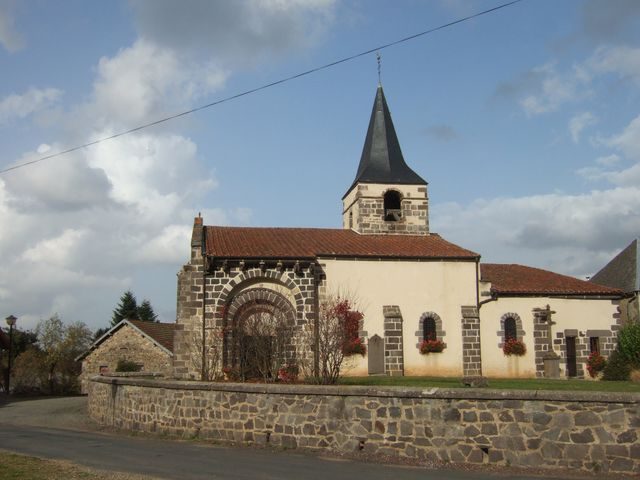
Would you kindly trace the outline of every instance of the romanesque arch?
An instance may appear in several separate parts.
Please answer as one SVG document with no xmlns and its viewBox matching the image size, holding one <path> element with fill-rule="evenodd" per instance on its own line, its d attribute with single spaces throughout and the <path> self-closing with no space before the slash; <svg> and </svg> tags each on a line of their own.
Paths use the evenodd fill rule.
<svg viewBox="0 0 640 480">
<path fill-rule="evenodd" d="M 269 288 L 259 287 L 241 289 L 236 295 L 229 297 L 223 320 L 225 336 L 224 342 L 225 364 L 243 379 L 256 377 L 273 378 L 281 367 L 294 362 L 296 354 L 295 344 L 296 328 L 296 309 L 285 295 Z"/>
<path fill-rule="evenodd" d="M 304 310 L 304 298 L 300 289 L 294 280 L 290 277 L 289 272 L 279 272 L 271 270 L 264 272 L 258 268 L 242 271 L 228 281 L 224 286 L 218 297 L 218 304 L 221 308 L 226 310 L 230 309 L 237 294 L 239 292 L 251 287 L 251 285 L 260 283 L 271 284 L 288 289 L 295 304 L 295 311 L 298 319 L 302 318 Z M 277 293 L 274 287 L 273 294 Z"/>
</svg>

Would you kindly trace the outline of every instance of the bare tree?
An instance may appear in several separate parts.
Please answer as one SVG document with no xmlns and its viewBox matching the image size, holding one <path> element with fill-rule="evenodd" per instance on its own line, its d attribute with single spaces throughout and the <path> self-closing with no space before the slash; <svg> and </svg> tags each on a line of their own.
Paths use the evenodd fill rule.
<svg viewBox="0 0 640 480">
<path fill-rule="evenodd" d="M 335 384 L 338 379 L 347 359 L 357 354 L 364 355 L 366 352 L 366 348 L 358 336 L 359 328 L 364 315 L 352 307 L 350 300 L 336 296 L 329 296 L 320 304 L 317 328 L 315 332 L 310 327 L 303 331 L 304 343 L 310 346 L 317 345 L 318 371 L 316 376 L 312 373 L 315 369 L 311 365 L 312 361 L 308 356 L 303 358 L 301 365 L 304 375 L 318 383 L 325 384 Z"/>
<path fill-rule="evenodd" d="M 199 329 L 193 332 L 189 343 L 189 359 L 193 370 L 200 372 L 202 381 L 214 381 L 219 380 L 222 376 L 223 357 L 222 355 L 224 331 L 221 327 L 215 327 L 204 330 L 205 335 L 203 340 L 203 331 Z"/>
<path fill-rule="evenodd" d="M 269 306 L 265 306 L 261 308 L 254 308 L 245 315 L 241 316 L 233 326 L 232 332 L 234 359 L 238 364 L 240 377 L 244 380 L 257 377 L 266 382 L 276 381 L 282 369 L 295 367 L 295 350 L 293 342 L 295 325 L 294 319 L 284 312 Z"/>
</svg>

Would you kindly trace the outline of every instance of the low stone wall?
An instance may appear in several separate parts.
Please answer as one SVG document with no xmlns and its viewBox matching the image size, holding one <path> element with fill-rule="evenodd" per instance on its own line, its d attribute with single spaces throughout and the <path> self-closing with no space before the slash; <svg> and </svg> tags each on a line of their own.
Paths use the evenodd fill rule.
<svg viewBox="0 0 640 480">
<path fill-rule="evenodd" d="M 640 473 L 640 394 L 580 392 L 499 391 L 480 389 L 422 389 L 201 383 L 196 382 L 104 377 L 93 377 L 91 383 L 88 406 L 90 417 L 101 424 L 128 430 L 241 443 L 267 444 L 291 448 L 328 449 L 338 452 L 359 452 L 409 458 L 424 462 L 484 463 L 525 467 L 571 468 L 594 472 Z"/>
</svg>

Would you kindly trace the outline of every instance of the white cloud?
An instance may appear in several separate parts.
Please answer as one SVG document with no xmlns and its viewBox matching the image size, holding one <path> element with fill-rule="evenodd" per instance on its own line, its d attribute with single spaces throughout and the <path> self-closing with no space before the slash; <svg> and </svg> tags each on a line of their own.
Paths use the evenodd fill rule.
<svg viewBox="0 0 640 480">
<path fill-rule="evenodd" d="M 572 139 L 574 143 L 578 143 L 580 139 L 580 135 L 583 130 L 588 127 L 595 124 L 597 120 L 593 114 L 589 112 L 584 112 L 571 118 L 568 125 L 571 135 Z"/>
<path fill-rule="evenodd" d="M 171 49 L 160 47 L 148 41 L 138 40 L 130 47 L 123 49 L 112 58 L 102 57 L 98 64 L 98 74 L 94 86 L 95 103 L 90 106 L 91 112 L 97 112 L 104 125 L 114 125 L 134 126 L 142 122 L 154 120 L 167 113 L 175 113 L 193 101 L 223 86 L 228 73 L 219 68 L 212 62 L 191 62 Z"/>
<path fill-rule="evenodd" d="M 59 100 L 62 94 L 60 90 L 53 88 L 39 89 L 31 88 L 23 94 L 12 94 L 0 100 L 0 124 L 6 123 L 17 118 L 19 119 L 24 118 L 38 111 L 49 107 Z"/>
<path fill-rule="evenodd" d="M 235 68 L 252 64 L 276 54 L 309 48 L 319 40 L 333 19 L 334 0 L 235 0 L 231 2 L 224 0 L 192 0 L 187 8 L 171 0 L 139 0 L 132 3 L 141 37 L 163 47 L 179 51 L 191 56 L 204 55 L 215 58 L 227 67 Z"/>
<path fill-rule="evenodd" d="M 525 263 L 575 275 L 586 275 L 595 272 L 611 259 L 610 253 L 627 244 L 640 230 L 640 189 L 635 186 L 598 191 L 577 195 L 550 194 L 516 198 L 497 198 L 489 200 L 477 200 L 465 206 L 455 203 L 434 205 L 432 212 L 432 228 L 449 240 L 481 253 L 485 262 Z"/>
<path fill-rule="evenodd" d="M 15 20 L 12 12 L 12 8 L 15 2 L 8 0 L 0 1 L 0 43 L 8 52 L 12 53 L 17 51 L 24 47 L 24 40 L 22 36 L 15 28 Z"/>
<path fill-rule="evenodd" d="M 616 154 L 612 154 L 607 156 L 597 158 L 596 161 L 597 164 L 603 166 L 612 166 L 616 164 L 620 161 L 620 157 Z"/>
<path fill-rule="evenodd" d="M 600 74 L 611 73 L 616 74 L 623 78 L 629 78 L 640 84 L 640 48 L 636 48 L 627 46 L 617 46 L 613 47 L 599 47 L 585 64 L 594 72 Z"/>
<path fill-rule="evenodd" d="M 533 69 L 533 77 L 538 77 L 541 79 L 534 92 L 527 95 L 520 99 L 520 104 L 527 115 L 532 116 L 555 111 L 559 109 L 561 105 L 581 99 L 591 94 L 590 90 L 586 88 L 590 80 L 590 75 L 585 69 L 577 65 L 573 67 L 571 71 L 563 74 L 557 72 L 554 64 L 550 63 Z"/>
<path fill-rule="evenodd" d="M 166 313 L 163 321 L 171 321 L 175 302 L 175 274 L 188 257 L 193 216 L 200 210 L 207 224 L 247 224 L 252 210 L 235 205 L 226 205 L 216 197 L 215 166 L 202 162 L 195 142 L 179 131 L 186 123 L 177 122 L 138 132 L 23 169 L 0 178 L 0 224 L 12 227 L 0 229 L 0 294 L 5 309 L 19 315 L 24 328 L 57 311 L 67 320 L 83 320 L 93 327 L 105 326 L 122 290 L 132 287 L 140 298 L 149 297 L 157 311 Z M 112 56 L 97 60 L 93 89 L 86 102 L 58 110 L 56 123 L 67 129 L 67 138 L 52 145 L 42 144 L 15 162 L 28 161 L 75 144 L 88 142 L 189 108 L 222 87 L 234 68 L 247 68 L 285 52 L 299 51 L 316 43 L 331 22 L 334 0 L 284 0 L 192 1 L 189 9 L 172 1 L 132 1 L 139 33 L 138 39 Z M 62 94 L 52 89 L 34 90 L 3 100 L 0 121 L 21 118 L 51 106 Z M 221 205 L 216 208 L 202 208 L 210 202 Z M 151 295 L 159 291 L 168 292 L 163 298 Z"/>
<path fill-rule="evenodd" d="M 34 213 L 71 211 L 88 209 L 98 205 L 103 205 L 109 202 L 108 193 L 112 186 L 102 169 L 93 168 L 87 164 L 81 153 L 76 152 L 62 158 L 58 158 L 38 164 L 37 166 L 18 169 L 6 177 L 6 190 L 14 196 L 8 202 L 16 211 Z M 29 152 L 15 163 L 21 164 L 41 157 L 41 153 Z M 64 149 L 63 145 L 53 145 L 56 151 Z"/>
<path fill-rule="evenodd" d="M 31 262 L 44 262 L 64 266 L 71 260 L 80 242 L 88 233 L 82 230 L 66 229 L 62 234 L 54 238 L 46 239 L 39 242 L 34 246 L 24 251 L 22 258 Z"/>
<path fill-rule="evenodd" d="M 636 161 L 640 161 L 640 115 L 639 115 L 629 123 L 621 133 L 602 140 L 602 143 L 606 145 L 617 149 L 623 153 L 627 158 Z"/>
</svg>

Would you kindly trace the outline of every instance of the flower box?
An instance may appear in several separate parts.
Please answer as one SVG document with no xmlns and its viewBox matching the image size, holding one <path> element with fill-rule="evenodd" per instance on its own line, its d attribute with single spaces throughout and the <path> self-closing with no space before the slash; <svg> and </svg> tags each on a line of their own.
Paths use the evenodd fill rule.
<svg viewBox="0 0 640 480">
<path fill-rule="evenodd" d="M 431 353 L 441 353 L 446 347 L 444 343 L 440 340 L 423 340 L 420 344 L 419 349 L 421 354 L 425 355 Z"/>
<path fill-rule="evenodd" d="M 526 347 L 523 341 L 511 338 L 506 341 L 503 346 L 503 351 L 504 355 L 509 356 L 513 355 L 516 356 L 521 356 L 525 355 L 526 351 Z"/>
</svg>

